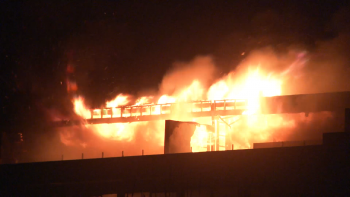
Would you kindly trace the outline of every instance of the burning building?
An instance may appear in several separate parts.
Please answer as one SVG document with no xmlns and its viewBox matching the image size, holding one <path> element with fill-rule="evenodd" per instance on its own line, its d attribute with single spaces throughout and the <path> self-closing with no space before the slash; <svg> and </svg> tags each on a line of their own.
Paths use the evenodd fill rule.
<svg viewBox="0 0 350 197">
<path fill-rule="evenodd" d="M 67 65 L 67 89 L 73 105 L 73 115 L 64 118 L 51 113 L 53 124 L 59 136 L 59 144 L 55 141 L 46 148 L 45 156 L 34 161 L 60 160 L 63 158 L 68 160 L 81 158 L 82 152 L 86 158 L 99 158 L 103 152 L 105 157 L 119 157 L 123 151 L 124 156 L 163 154 L 166 141 L 164 120 L 194 122 L 198 124 L 190 139 L 190 145 L 186 152 L 198 152 L 249 149 L 253 148 L 254 144 L 272 142 L 277 144 L 288 141 L 321 141 L 323 133 L 331 129 L 342 130 L 343 109 L 347 107 L 348 92 L 344 92 L 309 94 L 299 94 L 306 91 L 294 92 L 295 86 L 302 87 L 308 84 L 303 74 L 308 57 L 306 52 L 296 52 L 286 57 L 276 57 L 259 52 L 248 57 L 246 61 L 231 72 L 218 79 L 214 77 L 216 69 L 211 58 L 207 57 L 198 57 L 188 63 L 182 63 L 166 74 L 160 86 L 157 94 L 147 94 L 137 97 L 123 93 L 99 106 L 89 106 L 87 99 L 80 94 L 75 77 L 75 69 L 72 63 Z M 316 87 L 305 93 L 323 92 L 323 89 Z M 20 162 L 27 162 L 23 158 Z"/>
<path fill-rule="evenodd" d="M 70 147 L 93 147 L 101 152 L 114 152 L 109 156 L 119 156 L 122 151 L 129 155 L 140 155 L 143 149 L 146 154 L 163 154 L 165 125 L 163 120 L 189 121 L 204 125 L 211 125 L 212 130 L 207 127 L 198 127 L 191 137 L 192 152 L 212 150 L 248 149 L 253 147 L 253 143 L 313 140 L 322 140 L 322 132 L 313 132 L 311 127 L 319 124 L 328 127 L 334 127 L 338 122 L 331 122 L 340 114 L 333 111 L 342 111 L 348 104 L 344 104 L 348 96 L 346 92 L 335 93 L 286 95 L 292 82 L 302 80 L 293 78 L 299 75 L 307 60 L 305 53 L 296 54 L 296 59 L 283 69 L 270 71 L 267 66 L 259 64 L 254 65 L 255 60 L 244 64 L 234 71 L 220 79 L 213 82 L 211 75 L 215 70 L 210 59 L 204 57 L 193 60 L 189 66 L 175 69 L 165 76 L 161 85 L 159 95 L 149 95 L 136 98 L 126 94 L 120 94 L 112 100 L 106 101 L 105 105 L 95 108 L 87 106 L 82 96 L 76 96 L 72 98 L 75 112 L 79 118 L 74 118 L 68 121 L 59 121 L 54 124 L 59 127 L 60 137 L 63 144 Z M 304 130 L 302 134 L 293 131 L 300 130 L 302 125 Z M 342 105 L 337 106 L 339 98 L 344 101 Z M 112 148 L 104 146 L 113 143 Z"/>
<path fill-rule="evenodd" d="M 268 3 L 264 2 L 228 3 L 171 3 L 167 1 L 163 4 L 145 3 L 98 3 L 50 4 L 34 3 L 5 6 L 8 17 L 4 39 L 5 74 L 1 80 L 6 84 L 2 95 L 3 129 L 0 135 L 0 182 L 0 196 L 99 196 L 109 194 L 122 196 L 350 196 L 347 189 L 349 177 L 349 114 L 343 110 L 350 107 L 349 48 L 348 10 L 343 3 Z M 178 59 L 171 68 L 166 67 Z"/>
<path fill-rule="evenodd" d="M 1 173 L 1 177 L 9 177 L 8 172 L 29 173 L 41 168 L 48 172 L 36 177 L 32 175 L 18 183 L 13 179 L 9 180 L 3 191 L 9 194 L 15 190 L 19 194 L 37 194 L 84 195 L 88 196 L 112 193 L 122 196 L 128 195 L 169 196 L 216 196 L 272 196 L 310 194 L 315 191 L 319 194 L 330 191 L 322 189 L 316 190 L 312 183 L 334 189 L 329 183 L 340 177 L 344 181 L 348 175 L 343 164 L 349 163 L 344 156 L 348 147 L 346 142 L 349 133 L 323 134 L 327 132 L 334 132 L 344 130 L 344 109 L 350 107 L 350 92 L 340 92 L 287 95 L 283 93 L 284 84 L 291 80 L 286 73 L 295 72 L 297 63 L 278 73 L 267 72 L 259 66 L 249 66 L 236 73 L 231 73 L 210 85 L 203 78 L 191 76 L 188 80 L 185 73 L 210 69 L 201 67 L 204 62 L 197 60 L 193 69 L 176 71 L 172 74 L 165 76 L 163 91 L 171 90 L 171 94 L 145 96 L 135 99 L 127 94 L 120 94 L 113 100 L 107 101 L 105 105 L 97 108 L 88 107 L 82 96 L 77 96 L 74 89 L 73 100 L 75 116 L 69 120 L 54 121 L 53 125 L 58 131 L 61 142 L 68 151 L 57 156 L 54 162 L 32 164 L 5 165 Z M 317 163 L 328 159 L 339 161 L 338 170 L 328 171 L 327 162 Z M 171 81 L 179 77 L 187 79 L 174 85 Z M 344 184 L 340 184 L 339 191 L 344 192 Z M 275 173 L 271 179 L 266 179 L 267 175 Z M 337 150 L 335 155 L 330 154 L 330 150 Z M 325 181 L 319 177 L 328 177 Z M 53 173 L 58 170 L 61 174 Z M 332 176 L 333 172 L 339 176 Z"/>
</svg>

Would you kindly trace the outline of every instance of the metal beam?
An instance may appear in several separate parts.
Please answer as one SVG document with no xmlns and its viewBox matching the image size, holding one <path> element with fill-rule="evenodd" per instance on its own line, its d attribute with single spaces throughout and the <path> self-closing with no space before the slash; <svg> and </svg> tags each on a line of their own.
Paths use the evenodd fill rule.
<svg viewBox="0 0 350 197">
<path fill-rule="evenodd" d="M 120 107 L 116 109 L 121 110 L 119 117 L 113 117 L 113 110 L 110 110 L 112 114 L 107 116 L 102 118 L 93 118 L 93 114 L 90 119 L 72 120 L 65 120 L 53 122 L 53 127 L 60 127 L 84 124 L 122 123 L 142 121 L 149 121 L 170 119 L 172 116 L 172 112 L 188 107 L 190 107 L 191 111 L 183 112 L 182 113 L 187 114 L 193 117 L 227 116 L 232 115 L 241 115 L 246 109 L 246 100 L 238 100 L 230 99 L 228 100 L 206 101 L 199 101 L 183 103 L 158 104 L 154 105 L 136 106 Z M 332 93 L 309 94 L 266 97 L 261 97 L 260 101 L 261 111 L 262 114 L 302 113 L 326 111 L 342 111 L 346 108 L 350 108 L 350 92 L 334 92 Z M 156 106 L 160 107 L 161 114 L 156 114 L 152 111 Z M 127 117 L 123 112 L 127 111 L 123 109 L 127 109 L 133 113 Z M 147 114 L 142 111 L 146 109 L 151 111 Z M 104 113 L 102 109 L 100 113 Z"/>
</svg>

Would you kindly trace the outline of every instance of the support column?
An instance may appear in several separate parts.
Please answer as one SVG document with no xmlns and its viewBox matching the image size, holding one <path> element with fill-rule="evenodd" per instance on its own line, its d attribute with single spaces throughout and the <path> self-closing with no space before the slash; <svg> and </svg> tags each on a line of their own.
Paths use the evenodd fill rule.
<svg viewBox="0 0 350 197">
<path fill-rule="evenodd" d="M 215 134 L 216 138 L 215 143 L 215 147 L 214 147 L 217 152 L 219 149 L 219 144 L 220 146 L 219 139 L 219 132 L 218 117 L 216 115 L 216 104 L 214 100 L 214 103 L 211 103 L 211 109 L 212 121 L 212 125 L 215 130 Z"/>
<path fill-rule="evenodd" d="M 219 121 L 217 116 L 212 116 L 212 125 L 215 130 L 215 134 L 216 138 L 215 143 L 215 150 L 218 151 L 220 146 L 220 142 L 219 138 L 220 134 L 219 129 L 219 124 L 218 120 Z"/>
<path fill-rule="evenodd" d="M 230 122 L 230 120 L 228 120 L 228 124 L 225 124 L 225 150 L 230 150 L 231 146 L 230 148 L 230 143 L 227 143 L 230 141 L 227 139 L 230 139 L 230 135 L 229 137 L 230 133 L 229 130 L 229 126 L 228 126 Z"/>
<path fill-rule="evenodd" d="M 216 151 L 219 151 L 220 145 L 220 131 L 219 127 L 220 129 L 219 125 L 220 127 L 219 120 L 217 117 L 215 121 L 216 125 Z"/>
</svg>

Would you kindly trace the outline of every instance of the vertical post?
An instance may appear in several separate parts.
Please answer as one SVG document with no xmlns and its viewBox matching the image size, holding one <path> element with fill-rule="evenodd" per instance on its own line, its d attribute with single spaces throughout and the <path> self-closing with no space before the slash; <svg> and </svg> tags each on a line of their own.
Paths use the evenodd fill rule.
<svg viewBox="0 0 350 197">
<path fill-rule="evenodd" d="M 234 150 L 234 145 L 232 143 L 232 150 Z"/>
<path fill-rule="evenodd" d="M 103 108 L 101 108 L 101 118 L 103 118 Z"/>
<path fill-rule="evenodd" d="M 220 143 L 219 138 L 219 123 L 217 119 L 217 116 L 212 116 L 212 126 L 214 127 L 215 131 L 215 145 L 214 147 L 217 152 L 219 149 L 219 141 Z"/>
<path fill-rule="evenodd" d="M 91 114 L 91 119 L 93 119 L 93 109 L 90 110 Z"/>
<path fill-rule="evenodd" d="M 219 140 L 220 136 L 219 125 L 219 120 L 216 118 L 215 122 L 216 126 L 216 151 L 219 151 L 220 145 L 220 138 Z"/>
<path fill-rule="evenodd" d="M 209 137 L 209 138 L 207 142 L 207 151 L 210 151 L 211 149 L 211 135 L 209 134 L 208 133 Z"/>
<path fill-rule="evenodd" d="M 212 125 L 214 129 L 214 133 L 216 133 L 215 120 L 215 109 L 214 104 L 215 106 L 215 100 L 212 104 L 212 100 L 211 102 L 211 106 L 210 104 L 211 108 L 211 112 L 212 120 Z M 216 142 L 215 140 L 214 144 L 215 146 L 215 142 Z M 212 152 L 212 149 L 211 150 Z"/>
<path fill-rule="evenodd" d="M 225 147 L 225 150 L 230 150 L 229 143 L 229 133 L 231 132 L 228 132 L 230 127 L 230 125 L 229 127 L 230 119 L 227 119 L 227 123 L 225 123 L 225 129 L 224 127 L 225 133 L 224 139 L 225 145 L 224 143 Z"/>
<path fill-rule="evenodd" d="M 144 155 L 144 150 L 142 148 L 142 155 Z"/>
<path fill-rule="evenodd" d="M 113 118 L 113 108 L 110 108 L 111 114 L 111 118 Z"/>
<path fill-rule="evenodd" d="M 124 157 L 124 151 L 122 151 L 122 157 Z"/>
<path fill-rule="evenodd" d="M 104 152 L 102 152 L 102 158 L 104 158 Z"/>
<path fill-rule="evenodd" d="M 123 109 L 125 109 L 121 107 L 120 110 L 121 112 L 120 117 L 123 117 Z"/>
<path fill-rule="evenodd" d="M 209 139 L 210 137 L 210 142 L 209 147 L 210 145 L 209 150 L 210 151 L 214 150 L 212 148 L 212 134 L 210 133 L 209 137 L 210 135 Z"/>
<path fill-rule="evenodd" d="M 82 159 L 84 159 L 84 154 L 82 152 Z"/>
</svg>

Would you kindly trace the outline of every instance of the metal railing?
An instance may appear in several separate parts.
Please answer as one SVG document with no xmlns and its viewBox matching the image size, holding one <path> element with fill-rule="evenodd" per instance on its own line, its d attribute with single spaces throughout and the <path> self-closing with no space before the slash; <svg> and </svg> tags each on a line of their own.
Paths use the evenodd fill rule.
<svg viewBox="0 0 350 197">
<path fill-rule="evenodd" d="M 90 109 L 91 117 L 87 119 L 115 118 L 130 117 L 150 116 L 155 115 L 162 115 L 174 113 L 178 112 L 185 113 L 207 112 L 214 111 L 239 110 L 245 110 L 247 107 L 247 100 L 241 99 L 228 99 L 224 100 L 204 101 L 183 102 L 177 103 L 154 104 L 150 104 L 130 106 L 125 106 L 109 108 L 94 109 Z"/>
</svg>

